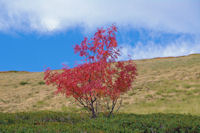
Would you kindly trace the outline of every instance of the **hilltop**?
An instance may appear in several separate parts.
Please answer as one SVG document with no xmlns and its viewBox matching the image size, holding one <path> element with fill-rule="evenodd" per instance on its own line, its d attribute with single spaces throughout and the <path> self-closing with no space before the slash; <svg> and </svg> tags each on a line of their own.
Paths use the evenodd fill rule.
<svg viewBox="0 0 200 133">
<path fill-rule="evenodd" d="M 133 61 L 136 63 L 138 70 L 138 75 L 136 80 L 133 84 L 133 89 L 123 96 L 124 98 L 123 105 L 121 109 L 122 112 L 143 114 L 144 113 L 155 113 L 159 112 L 166 113 L 188 113 L 196 115 L 200 115 L 200 54 L 196 54 L 192 55 L 186 56 L 181 57 L 159 58 L 140 60 Z M 0 72 L 0 112 L 11 112 L 34 111 L 42 110 L 63 111 L 71 111 L 78 110 L 74 104 L 69 101 L 74 101 L 70 98 L 66 99 L 62 94 L 56 95 L 54 93 L 56 88 L 52 86 L 45 86 L 43 79 L 43 72 L 25 72 L 9 71 L 7 72 Z"/>
</svg>

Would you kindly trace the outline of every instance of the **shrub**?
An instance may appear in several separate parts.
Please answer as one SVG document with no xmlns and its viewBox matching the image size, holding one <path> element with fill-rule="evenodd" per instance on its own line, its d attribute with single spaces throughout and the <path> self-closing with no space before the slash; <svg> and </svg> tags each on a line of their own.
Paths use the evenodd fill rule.
<svg viewBox="0 0 200 133">
<path fill-rule="evenodd" d="M 12 114 L 4 113 L 0 113 L 0 132 L 4 133 L 8 133 L 13 132 L 18 133 L 27 132 L 32 133 L 36 132 L 45 133 L 51 133 L 58 132 L 56 133 L 71 132 L 102 132 L 109 133 L 128 132 L 139 133 L 137 132 L 146 133 L 176 133 L 174 132 L 181 133 L 200 133 L 200 117 L 198 116 L 185 115 L 171 114 L 150 114 L 146 115 L 124 114 L 117 114 L 109 118 L 100 115 L 97 119 L 89 119 L 86 114 L 84 115 L 80 115 L 76 113 L 71 114 L 71 113 L 56 112 L 52 112 L 42 111 L 44 112 L 10 113 Z"/>
</svg>

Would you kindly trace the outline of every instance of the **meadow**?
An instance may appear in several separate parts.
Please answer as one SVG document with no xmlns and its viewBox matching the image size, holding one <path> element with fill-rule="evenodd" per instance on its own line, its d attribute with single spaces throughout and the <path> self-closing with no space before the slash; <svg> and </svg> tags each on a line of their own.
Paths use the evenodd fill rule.
<svg viewBox="0 0 200 133">
<path fill-rule="evenodd" d="M 108 119 L 102 116 L 94 120 L 88 120 L 90 117 L 83 113 L 81 108 L 76 106 L 75 100 L 74 102 L 72 98 L 65 98 L 62 94 L 55 95 L 56 87 L 45 85 L 43 78 L 43 72 L 20 72 L 16 71 L 0 72 L 0 116 L 1 114 L 0 123 L 0 131 L 6 130 L 6 132 L 9 128 L 12 133 L 16 127 L 21 127 L 20 124 L 26 127 L 15 131 L 24 132 L 30 128 L 30 132 L 37 132 L 35 131 L 47 132 L 42 127 L 42 125 L 50 128 L 52 127 L 47 125 L 52 125 L 59 130 L 53 129 L 51 130 L 60 132 L 64 131 L 73 130 L 73 132 L 87 131 L 88 133 L 90 128 L 95 132 L 123 132 L 127 131 L 144 132 L 167 132 L 200 132 L 200 120 L 199 122 L 200 111 L 200 53 L 187 56 L 177 57 L 159 58 L 143 60 L 139 60 L 133 61 L 136 63 L 138 70 L 138 75 L 130 91 L 122 96 L 124 100 L 121 108 L 118 113 L 110 119 Z M 47 117 L 47 122 L 41 118 L 42 114 Z M 21 116 L 26 116 L 29 118 L 24 118 Z M 120 126 L 119 130 L 115 128 Z M 31 122 L 25 121 L 30 119 Z M 98 123 L 95 125 L 91 124 L 93 123 Z M 124 129 L 124 127 L 128 127 L 128 129 Z M 61 124 L 68 125 L 63 127 L 64 126 Z M 78 130 L 81 128 L 85 130 Z M 35 125 L 36 122 L 40 123 Z"/>
</svg>

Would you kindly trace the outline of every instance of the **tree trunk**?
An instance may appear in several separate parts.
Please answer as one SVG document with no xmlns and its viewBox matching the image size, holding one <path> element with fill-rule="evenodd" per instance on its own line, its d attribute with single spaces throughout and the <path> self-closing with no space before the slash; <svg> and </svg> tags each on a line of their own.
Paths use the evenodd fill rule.
<svg viewBox="0 0 200 133">
<path fill-rule="evenodd" d="M 97 117 L 96 114 L 94 107 L 93 106 L 91 112 L 92 110 L 92 118 L 96 118 Z"/>
</svg>

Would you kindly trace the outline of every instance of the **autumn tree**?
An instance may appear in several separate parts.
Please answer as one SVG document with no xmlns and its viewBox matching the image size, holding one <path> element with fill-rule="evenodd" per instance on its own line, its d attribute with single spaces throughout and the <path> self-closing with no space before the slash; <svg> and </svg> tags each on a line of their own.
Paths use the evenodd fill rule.
<svg viewBox="0 0 200 133">
<path fill-rule="evenodd" d="M 118 110 L 122 102 L 121 95 L 131 89 L 132 82 L 133 82 L 136 76 L 136 67 L 134 63 L 130 60 L 125 62 L 121 61 L 117 61 L 120 54 L 117 46 L 116 35 L 117 29 L 114 25 L 106 29 L 101 28 L 97 30 L 97 31 L 91 39 L 86 38 L 82 41 L 80 45 L 75 45 L 74 47 L 75 53 L 79 53 L 79 54 L 83 59 L 84 63 L 78 65 L 72 69 L 65 67 L 61 73 L 57 72 L 53 72 L 49 70 L 49 69 L 45 71 L 45 79 L 47 85 L 52 84 L 57 87 L 57 93 L 63 93 L 67 97 L 73 97 L 80 105 L 88 110 L 91 114 L 94 119 L 97 116 L 99 112 L 103 112 L 109 116 L 114 112 Z"/>
</svg>

